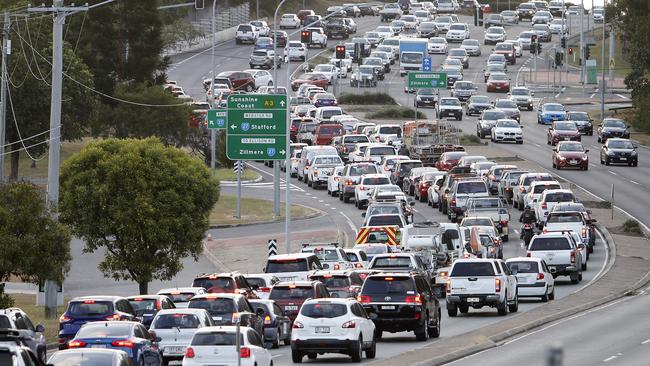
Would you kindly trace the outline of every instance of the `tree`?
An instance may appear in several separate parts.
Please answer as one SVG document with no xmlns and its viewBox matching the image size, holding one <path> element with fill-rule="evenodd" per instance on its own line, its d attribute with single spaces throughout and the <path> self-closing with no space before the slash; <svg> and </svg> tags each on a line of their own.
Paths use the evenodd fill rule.
<svg viewBox="0 0 650 366">
<path fill-rule="evenodd" d="M 45 205 L 44 192 L 34 185 L 25 181 L 0 185 L 0 254 L 0 281 L 7 281 L 10 276 L 16 276 L 27 282 L 36 283 L 41 283 L 47 280 L 62 282 L 69 270 L 69 264 L 71 260 L 70 247 L 70 233 L 67 227 L 54 220 L 52 214 Z M 0 308 L 11 306 L 0 287 Z"/>
<path fill-rule="evenodd" d="M 47 150 L 47 143 L 49 138 L 51 94 L 51 31 L 52 25 L 50 17 L 33 20 L 20 18 L 12 23 L 13 48 L 8 68 L 10 75 L 9 96 L 7 106 L 6 143 L 10 145 L 6 149 L 10 154 L 11 159 L 10 180 L 18 179 L 19 154 L 24 151 L 36 159 Z M 63 77 L 62 112 L 62 128 L 61 132 L 63 140 L 77 140 L 89 132 L 95 121 L 97 110 L 97 100 L 95 94 L 87 88 L 93 88 L 93 77 L 89 69 L 73 51 L 72 45 L 64 44 L 64 72 L 70 77 Z"/>
<path fill-rule="evenodd" d="M 119 138 L 125 138 L 129 137 L 142 138 L 153 136 L 157 136 L 166 144 L 176 146 L 182 146 L 186 144 L 189 127 L 189 122 L 191 110 L 189 106 L 183 105 L 181 101 L 170 93 L 164 90 L 159 86 L 147 86 L 142 83 L 123 83 L 118 85 L 115 91 L 115 97 L 133 102 L 154 105 L 167 105 L 171 107 L 149 107 L 122 102 L 118 103 L 111 108 L 106 108 L 101 115 L 103 129 L 95 132 L 101 134 L 108 132 Z"/>
<path fill-rule="evenodd" d="M 181 260 L 190 256 L 196 260 L 202 251 L 201 241 L 208 226 L 208 215 L 219 195 L 219 183 L 201 161 L 176 148 L 165 146 L 158 138 L 141 139 L 110 139 L 91 143 L 64 163 L 61 176 L 60 220 L 71 225 L 73 234 L 86 240 L 85 252 L 93 252 L 101 248 L 105 248 L 105 256 L 99 267 L 103 274 L 116 280 L 130 280 L 138 282 L 140 294 L 148 293 L 148 284 L 153 280 L 171 280 L 183 267 Z"/>
</svg>

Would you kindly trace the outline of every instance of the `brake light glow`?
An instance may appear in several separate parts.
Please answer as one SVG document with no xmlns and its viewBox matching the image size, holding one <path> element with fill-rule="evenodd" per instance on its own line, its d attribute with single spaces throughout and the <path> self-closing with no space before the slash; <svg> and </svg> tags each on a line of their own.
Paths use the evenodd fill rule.
<svg viewBox="0 0 650 366">
<path fill-rule="evenodd" d="M 545 275 L 542 273 L 538 273 L 537 276 L 537 280 L 541 280 L 545 278 Z"/>
<path fill-rule="evenodd" d="M 543 202 L 541 206 L 542 209 L 546 210 L 547 208 L 548 207 L 546 202 Z"/>
<path fill-rule="evenodd" d="M 115 347 L 120 347 L 133 348 L 135 344 L 133 341 L 129 340 L 116 340 L 112 342 L 111 341 L 111 345 Z"/>
<path fill-rule="evenodd" d="M 191 347 L 187 347 L 185 352 L 184 357 L 189 358 L 193 358 L 195 357 L 195 353 L 193 349 Z"/>
<path fill-rule="evenodd" d="M 358 262 L 356 263 L 355 264 L 355 268 L 363 268 L 363 264 Z"/>
<path fill-rule="evenodd" d="M 84 300 L 83 303 L 86 304 L 95 304 L 95 300 Z"/>
<path fill-rule="evenodd" d="M 246 347 L 242 347 L 240 350 L 240 357 L 243 358 L 250 358 L 251 354 L 251 352 L 250 348 Z"/>
<path fill-rule="evenodd" d="M 356 328 L 356 322 L 353 320 L 346 322 L 342 325 L 342 328 Z"/>
<path fill-rule="evenodd" d="M 409 295 L 411 296 L 406 296 L 405 301 L 406 303 L 421 304 L 422 304 L 421 298 L 420 295 L 414 295 L 416 296 Z"/>
<path fill-rule="evenodd" d="M 507 226 L 508 221 L 507 220 L 503 220 L 502 219 L 501 224 L 505 226 L 506 224 Z"/>
<path fill-rule="evenodd" d="M 270 325 L 271 323 L 271 319 L 270 315 L 266 315 L 264 318 L 264 325 Z"/>
<path fill-rule="evenodd" d="M 585 238 L 587 237 L 587 229 L 583 227 L 581 231 L 582 237 Z"/>
<path fill-rule="evenodd" d="M 68 345 L 69 348 L 79 348 L 86 347 L 87 343 L 83 341 L 78 340 L 74 340 L 68 343 Z"/>
<path fill-rule="evenodd" d="M 106 317 L 105 319 L 108 320 L 120 320 L 120 315 L 118 314 L 113 314 L 111 315 Z"/>
<path fill-rule="evenodd" d="M 456 204 L 456 199 L 452 199 L 450 203 L 451 206 L 455 206 Z"/>
<path fill-rule="evenodd" d="M 267 287 L 260 287 L 259 286 L 258 291 L 263 292 L 270 292 L 271 288 Z"/>
<path fill-rule="evenodd" d="M 352 186 L 350 185 L 354 185 L 353 184 L 352 180 L 346 180 L 345 183 L 345 185 Z"/>
<path fill-rule="evenodd" d="M 570 255 L 571 263 L 574 264 L 576 263 L 576 251 L 574 250 L 573 249 L 570 253 Z"/>
<path fill-rule="evenodd" d="M 446 283 L 446 291 L 447 293 L 451 293 L 451 279 L 448 279 Z"/>
<path fill-rule="evenodd" d="M 72 318 L 68 317 L 64 314 L 62 314 L 59 319 L 59 322 L 63 323 L 68 322 L 72 320 Z"/>
<path fill-rule="evenodd" d="M 526 257 L 532 257 L 532 254 L 529 250 L 526 255 Z"/>
<path fill-rule="evenodd" d="M 356 299 L 361 303 L 370 303 L 371 301 L 371 297 L 366 295 L 361 295 Z"/>
<path fill-rule="evenodd" d="M 495 280 L 495 290 L 496 292 L 500 292 L 501 290 L 501 279 L 497 278 Z"/>
<path fill-rule="evenodd" d="M 292 328 L 296 329 L 300 329 L 304 328 L 304 325 L 302 323 L 298 321 L 294 321 L 293 326 L 292 324 Z"/>
<path fill-rule="evenodd" d="M 237 322 L 240 316 L 240 314 L 238 313 L 233 313 L 232 318 L 232 322 L 235 323 Z"/>
</svg>

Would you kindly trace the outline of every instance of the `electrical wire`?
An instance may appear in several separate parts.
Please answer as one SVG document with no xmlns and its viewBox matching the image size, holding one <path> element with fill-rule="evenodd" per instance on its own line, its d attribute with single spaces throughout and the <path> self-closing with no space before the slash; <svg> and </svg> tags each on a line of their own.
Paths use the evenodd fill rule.
<svg viewBox="0 0 650 366">
<path fill-rule="evenodd" d="M 86 18 L 88 12 L 86 11 L 85 10 L 81 25 L 79 31 L 78 36 L 73 49 L 72 54 L 75 55 L 82 34 Z M 68 71 L 72 64 L 72 58 L 66 67 L 65 72 L 67 72 Z"/>
<path fill-rule="evenodd" d="M 15 22 L 17 30 L 15 33 L 19 37 L 22 51 L 23 58 L 25 59 L 26 64 L 29 71 L 33 77 L 40 81 L 42 81 L 48 86 L 52 86 L 43 78 L 41 78 L 35 74 L 31 67 L 31 62 L 32 60 L 27 59 L 27 51 L 25 45 L 27 42 L 22 36 L 20 33 L 20 29 L 18 27 L 18 22 Z M 31 44 L 27 45 L 33 50 L 34 50 L 33 46 Z M 32 59 L 37 62 L 36 58 Z"/>
<path fill-rule="evenodd" d="M 27 19 L 25 19 L 25 23 L 26 33 L 29 40 L 29 44 L 32 45 L 36 45 L 32 40 Z M 35 65 L 38 71 L 39 75 L 41 75 L 43 82 L 46 78 L 41 71 L 37 61 Z M 34 59 L 36 62 L 36 56 L 34 53 L 35 48 L 34 47 L 30 47 L 32 50 L 32 55 Z M 47 76 L 47 78 L 50 78 L 51 74 L 51 69 L 50 72 Z"/>
</svg>

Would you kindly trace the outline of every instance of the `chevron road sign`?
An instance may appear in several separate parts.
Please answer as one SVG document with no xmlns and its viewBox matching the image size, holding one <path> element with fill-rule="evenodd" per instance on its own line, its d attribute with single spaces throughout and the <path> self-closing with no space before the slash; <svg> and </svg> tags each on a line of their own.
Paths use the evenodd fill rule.
<svg viewBox="0 0 650 366">
<path fill-rule="evenodd" d="M 269 256 L 276 255 L 277 253 L 277 241 L 276 239 L 272 239 L 268 241 L 268 254 Z"/>
</svg>

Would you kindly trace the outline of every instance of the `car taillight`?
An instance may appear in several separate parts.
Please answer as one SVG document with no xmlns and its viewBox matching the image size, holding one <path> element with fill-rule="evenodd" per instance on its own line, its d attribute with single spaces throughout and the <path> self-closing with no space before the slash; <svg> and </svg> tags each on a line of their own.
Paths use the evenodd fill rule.
<svg viewBox="0 0 650 366">
<path fill-rule="evenodd" d="M 356 328 L 356 322 L 353 320 L 346 322 L 342 325 L 342 328 Z"/>
<path fill-rule="evenodd" d="M 496 181 L 496 177 L 494 175 L 490 175 L 490 180 L 495 181 Z"/>
<path fill-rule="evenodd" d="M 525 191 L 525 187 L 521 186 L 522 187 L 519 187 L 520 192 L 524 193 Z"/>
<path fill-rule="evenodd" d="M 583 227 L 581 230 L 582 237 L 585 238 L 587 237 L 587 229 Z"/>
<path fill-rule="evenodd" d="M 59 319 L 59 322 L 63 323 L 68 322 L 72 320 L 73 319 L 68 317 L 64 314 L 62 314 Z"/>
<path fill-rule="evenodd" d="M 532 257 L 532 254 L 529 250 L 526 255 L 526 257 Z"/>
<path fill-rule="evenodd" d="M 113 314 L 111 315 L 106 317 L 105 319 L 108 320 L 120 320 L 120 315 L 118 314 Z"/>
<path fill-rule="evenodd" d="M 338 264 L 334 264 L 334 270 L 340 270 L 340 265 Z"/>
<path fill-rule="evenodd" d="M 270 315 L 266 315 L 264 318 L 264 325 L 270 325 L 271 323 L 271 319 Z"/>
<path fill-rule="evenodd" d="M 259 286 L 258 291 L 263 292 L 270 292 L 271 288 L 269 287 L 260 287 Z"/>
<path fill-rule="evenodd" d="M 356 299 L 361 303 L 370 303 L 372 299 L 371 298 L 370 296 L 365 295 L 361 295 Z"/>
<path fill-rule="evenodd" d="M 495 280 L 495 290 L 496 292 L 500 292 L 501 290 L 501 279 L 497 278 Z"/>
<path fill-rule="evenodd" d="M 116 340 L 112 342 L 111 341 L 111 345 L 115 347 L 120 347 L 133 348 L 135 344 L 133 341 L 129 340 Z"/>
<path fill-rule="evenodd" d="M 573 249 L 570 253 L 571 263 L 574 264 L 575 264 L 576 260 L 576 251 L 574 250 Z"/>
<path fill-rule="evenodd" d="M 542 273 L 538 273 L 537 276 L 537 280 L 541 280 L 545 278 L 545 275 Z"/>
<path fill-rule="evenodd" d="M 416 296 L 409 295 L 411 296 L 406 296 L 405 301 L 406 303 L 421 304 L 422 304 L 421 297 L 418 295 L 414 295 Z"/>
<path fill-rule="evenodd" d="M 359 185 L 359 190 L 364 191 L 371 189 L 368 187 L 366 187 L 362 185 L 360 187 Z"/>
<path fill-rule="evenodd" d="M 187 347 L 185 351 L 184 357 L 189 358 L 193 358 L 195 357 L 195 353 L 193 349 L 191 347 Z"/>
<path fill-rule="evenodd" d="M 358 262 L 356 263 L 355 264 L 355 268 L 363 268 L 363 264 Z"/>
<path fill-rule="evenodd" d="M 546 210 L 547 208 L 547 203 L 545 202 L 543 202 L 541 206 L 542 209 Z"/>
<path fill-rule="evenodd" d="M 455 206 L 456 204 L 456 199 L 452 199 L 450 203 L 451 206 Z"/>
<path fill-rule="evenodd" d="M 446 291 L 447 293 L 451 293 L 451 279 L 448 279 L 446 283 Z"/>
<path fill-rule="evenodd" d="M 74 340 L 68 343 L 68 345 L 69 348 L 79 348 L 86 347 L 87 343 L 83 341 L 78 340 Z"/>
<path fill-rule="evenodd" d="M 302 323 L 298 321 L 294 321 L 293 326 L 292 324 L 292 328 L 296 329 L 300 329 L 304 328 L 304 325 Z"/>
<path fill-rule="evenodd" d="M 346 180 L 345 182 L 345 186 L 346 185 L 350 186 L 353 185 L 353 181 L 351 180 Z"/>
<path fill-rule="evenodd" d="M 246 347 L 242 347 L 240 350 L 240 357 L 243 358 L 250 358 L 251 354 L 251 352 L 250 348 Z"/>
</svg>

